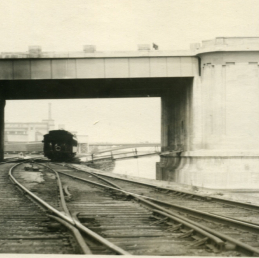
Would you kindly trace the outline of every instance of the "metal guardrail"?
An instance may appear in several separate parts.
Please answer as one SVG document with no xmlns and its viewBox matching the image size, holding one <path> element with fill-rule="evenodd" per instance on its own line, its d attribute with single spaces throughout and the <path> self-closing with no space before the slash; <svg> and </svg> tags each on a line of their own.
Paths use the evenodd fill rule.
<svg viewBox="0 0 259 258">
<path fill-rule="evenodd" d="M 88 162 L 91 162 L 99 160 L 107 159 L 116 160 L 120 159 L 135 158 L 152 155 L 159 155 L 160 153 L 160 151 L 149 152 L 145 152 L 141 154 L 140 155 L 136 148 L 135 150 L 130 152 L 116 153 L 110 152 L 110 154 L 106 155 L 93 154 L 89 155 L 90 157 L 91 155 L 91 160 L 86 161 Z M 123 156 L 121 155 L 126 155 L 128 154 L 133 154 L 130 156 Z"/>
</svg>

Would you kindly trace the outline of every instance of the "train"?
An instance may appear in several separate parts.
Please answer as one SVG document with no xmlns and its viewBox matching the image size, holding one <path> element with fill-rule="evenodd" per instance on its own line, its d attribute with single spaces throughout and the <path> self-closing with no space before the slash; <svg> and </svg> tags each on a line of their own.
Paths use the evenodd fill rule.
<svg viewBox="0 0 259 258">
<path fill-rule="evenodd" d="M 68 161 L 73 159 L 77 153 L 78 149 L 78 142 L 76 136 L 69 132 L 64 130 L 53 130 L 46 134 L 45 134 L 42 142 L 24 143 L 5 143 L 5 154 L 17 154 L 21 153 L 26 154 L 36 154 L 43 155 L 53 161 Z"/>
<path fill-rule="evenodd" d="M 43 148 L 44 156 L 53 161 L 68 161 L 73 159 L 77 153 L 78 143 L 76 136 L 69 132 L 65 130 L 53 130 L 48 132 L 48 134 L 44 135 L 43 144 Z"/>
</svg>

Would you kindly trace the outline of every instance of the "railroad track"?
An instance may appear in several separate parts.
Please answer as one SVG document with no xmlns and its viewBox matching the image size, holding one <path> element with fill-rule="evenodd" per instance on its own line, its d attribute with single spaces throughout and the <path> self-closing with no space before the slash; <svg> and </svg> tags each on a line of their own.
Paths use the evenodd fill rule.
<svg viewBox="0 0 259 258">
<path fill-rule="evenodd" d="M 120 180 L 108 180 L 96 174 L 79 171 L 72 168 L 51 163 L 47 166 L 42 164 L 37 166 L 39 171 L 25 171 L 26 164 L 16 166 L 9 174 L 22 190 L 30 191 L 30 197 L 34 193 L 38 205 L 42 206 L 42 202 L 49 206 L 44 210 L 50 209 L 47 212 L 48 218 L 54 219 L 70 228 L 79 244 L 81 243 L 84 247 L 73 244 L 81 253 L 108 254 L 161 255 L 218 256 L 253 256 L 259 254 L 257 242 L 259 225 L 253 223 L 236 221 L 227 222 L 220 218 L 220 222 L 214 218 L 209 218 L 208 214 L 201 216 L 192 213 L 189 209 L 176 208 L 168 202 L 164 203 L 158 199 L 168 194 L 165 189 L 159 189 L 146 185 Z M 79 229 L 84 234 L 77 237 L 74 231 Z M 149 192 L 157 196 L 148 196 Z M 195 199 L 196 203 L 200 203 L 200 199 Z M 169 194 L 167 198 L 173 198 Z M 240 234 L 244 239 L 240 240 Z"/>
<path fill-rule="evenodd" d="M 259 206 L 247 203 L 219 198 L 210 196 L 191 193 L 179 190 L 175 190 L 168 188 L 159 187 L 154 185 L 142 183 L 131 180 L 120 178 L 115 178 L 111 176 L 99 174 L 96 171 L 95 174 L 100 176 L 101 178 L 112 179 L 113 182 L 118 185 L 125 190 L 141 195 L 150 197 L 150 200 L 154 199 L 159 200 L 163 200 L 163 202 L 168 203 L 172 205 L 176 208 L 180 210 L 185 210 L 187 208 L 195 214 L 196 211 L 206 217 L 206 213 L 214 214 L 216 218 L 220 219 L 220 217 L 233 219 L 249 223 L 259 224 Z M 82 166 L 76 166 L 74 167 L 82 168 Z"/>
<path fill-rule="evenodd" d="M 218 218 L 230 218 L 248 223 L 259 224 L 259 206 L 248 203 L 241 202 L 203 195 L 191 193 L 183 191 L 160 187 L 154 185 L 138 182 L 132 180 L 121 178 L 115 178 L 111 176 L 101 174 L 97 172 L 90 172 L 93 173 L 101 178 L 112 179 L 112 183 L 113 182 L 118 185 L 125 190 L 141 195 L 150 197 L 150 200 L 154 199 L 158 200 L 162 200 L 166 203 L 173 205 L 180 210 L 181 209 L 189 208 L 189 210 L 195 213 L 195 211 L 199 212 L 205 216 L 207 212 L 208 213 L 213 214 Z M 80 169 L 85 168 L 77 165 L 74 167 Z M 89 169 L 87 169 L 89 174 Z M 87 172 L 86 170 L 83 171 Z"/>
<path fill-rule="evenodd" d="M 216 237 L 211 235 L 200 229 L 196 229 L 195 233 L 189 234 L 190 229 L 188 223 L 183 222 L 182 227 L 172 232 L 170 227 L 175 226 L 174 222 L 167 224 L 161 224 L 150 210 L 140 206 L 139 204 L 128 200 L 123 196 L 116 196 L 112 193 L 107 192 L 103 187 L 90 185 L 60 174 L 59 186 L 64 189 L 68 203 L 64 212 L 62 219 L 68 220 L 72 218 L 70 222 L 84 233 L 84 239 L 92 253 L 97 254 L 117 254 L 160 255 L 193 255 L 191 256 L 217 254 L 221 247 L 222 241 Z M 13 176 L 29 190 L 46 201 L 50 201 L 52 207 L 56 215 L 58 214 L 60 207 L 54 200 L 54 195 L 51 200 L 47 200 L 46 193 L 43 187 L 35 187 L 28 176 L 28 172 L 24 170 L 25 165 L 18 167 L 12 172 Z M 45 177 L 50 177 L 51 171 L 59 178 L 57 171 L 48 169 L 46 166 L 39 165 L 39 171 L 30 172 L 35 176 L 45 173 Z M 50 186 L 50 193 L 54 191 L 54 185 L 49 184 L 50 179 L 44 181 L 45 187 Z M 233 251 L 229 251 L 224 253 L 234 255 Z M 65 185 L 61 187 L 61 180 Z M 62 190 L 59 197 L 62 197 Z M 52 176 L 53 183 L 55 178 Z"/>
<path fill-rule="evenodd" d="M 199 239 L 196 239 L 194 245 L 200 245 L 205 244 L 205 246 L 209 247 L 215 252 L 221 248 L 223 252 L 234 252 L 234 255 L 258 255 L 257 243 L 258 231 L 257 226 L 248 223 L 240 226 L 238 221 L 232 221 L 233 227 L 229 225 L 229 221 L 226 221 L 221 218 L 219 223 L 213 218 L 207 219 L 209 218 L 204 219 L 203 216 L 194 216 L 192 214 L 180 212 L 169 207 L 167 202 L 165 206 L 158 200 L 146 196 L 142 193 L 138 194 L 130 192 L 118 185 L 118 182 L 104 182 L 100 183 L 100 177 L 98 178 L 92 173 L 86 173 L 79 171 L 71 171 L 70 168 L 65 167 L 61 168 L 60 165 L 52 164 L 50 165 L 58 171 L 58 172 L 66 177 L 76 178 L 78 181 L 83 179 L 84 181 L 92 184 L 96 187 L 107 188 L 106 193 L 113 197 L 114 199 L 119 198 L 133 199 L 138 201 L 153 213 L 150 217 L 157 220 L 155 223 L 167 228 L 165 232 L 177 232 L 176 230 L 184 231 L 184 235 L 190 239 L 196 236 L 200 229 L 210 234 L 209 236 L 205 236 L 203 231 L 199 237 Z M 247 240 L 240 239 L 240 235 Z M 98 217 L 98 210 L 96 209 L 96 213 Z M 212 236 L 217 237 L 216 241 Z M 189 230 L 185 230 L 187 226 Z M 220 228 L 220 232 L 216 230 Z M 219 238 L 221 242 L 217 242 Z M 167 255 L 171 255 L 168 252 Z"/>
<path fill-rule="evenodd" d="M 77 252 L 73 238 L 69 232 L 55 223 L 46 215 L 45 211 L 36 204 L 25 195 L 21 193 L 17 187 L 9 179 L 8 173 L 11 166 L 15 165 L 8 162 L 2 162 L 0 168 L 0 191 L 1 195 L 0 200 L 1 205 L 0 220 L 1 220 L 0 227 L 1 234 L 0 239 L 0 253 L 18 253 L 51 254 L 72 254 Z"/>
<path fill-rule="evenodd" d="M 126 181 L 123 179 L 115 179 L 111 177 L 109 180 L 110 183 L 102 181 L 102 184 L 110 188 L 111 191 L 116 192 L 120 191 L 126 195 L 132 197 L 148 207 L 153 209 L 153 213 L 160 223 L 166 223 L 171 215 L 184 219 L 189 222 L 199 226 L 208 232 L 215 235 L 224 240 L 224 247 L 227 249 L 232 249 L 243 252 L 249 255 L 258 255 L 258 248 L 259 226 L 254 219 L 258 213 L 258 207 L 254 205 L 250 205 L 245 203 L 233 202 L 216 198 L 214 199 L 210 197 L 190 194 L 183 192 L 176 192 L 172 190 L 175 196 L 170 196 L 170 189 L 157 188 L 157 187 L 140 184 L 135 182 Z M 208 209 L 206 211 L 199 211 L 199 204 L 203 207 L 210 203 L 209 209 L 211 207 L 217 210 L 221 207 L 225 207 L 227 209 L 235 209 L 235 214 L 241 212 L 242 214 L 242 218 L 231 217 L 232 210 L 228 212 L 228 216 L 222 216 L 212 212 Z M 99 178 L 95 177 L 97 174 L 75 171 L 66 173 L 75 175 L 93 183 L 99 183 L 103 175 L 98 175 Z M 195 201 L 197 210 L 186 206 L 189 202 L 193 204 Z M 174 204 L 174 199 L 179 202 L 179 197 L 186 200 L 185 204 L 183 200 L 181 204 Z M 61 172 L 60 166 L 56 165 L 51 165 Z M 247 216 L 245 221 L 244 218 L 244 212 Z M 152 193 L 151 197 L 147 193 Z M 106 180 L 109 176 L 105 176 Z M 76 166 L 78 168 L 83 166 Z M 90 171 L 87 167 L 86 170 Z"/>
<path fill-rule="evenodd" d="M 18 185 L 20 189 L 26 192 L 34 202 L 36 202 L 40 207 L 44 209 L 48 217 L 60 223 L 69 229 L 73 234 L 77 242 L 79 251 L 75 251 L 71 253 L 98 254 L 130 254 L 121 249 L 87 228 L 79 222 L 75 214 L 68 210 L 63 192 L 63 188 L 58 174 L 45 165 L 28 164 L 24 163 L 25 164 L 18 164 L 9 171 L 9 175 L 14 183 Z M 86 238 L 79 232 L 78 228 L 86 234 L 88 238 Z M 88 244 L 92 245 L 90 251 Z"/>
</svg>

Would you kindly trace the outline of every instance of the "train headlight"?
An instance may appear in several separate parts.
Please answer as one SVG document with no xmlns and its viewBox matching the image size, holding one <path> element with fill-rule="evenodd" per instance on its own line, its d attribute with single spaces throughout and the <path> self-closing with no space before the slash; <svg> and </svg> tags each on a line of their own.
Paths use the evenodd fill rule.
<svg viewBox="0 0 259 258">
<path fill-rule="evenodd" d="M 58 151 L 62 150 L 61 149 L 61 147 L 59 146 L 55 146 L 55 150 Z"/>
</svg>

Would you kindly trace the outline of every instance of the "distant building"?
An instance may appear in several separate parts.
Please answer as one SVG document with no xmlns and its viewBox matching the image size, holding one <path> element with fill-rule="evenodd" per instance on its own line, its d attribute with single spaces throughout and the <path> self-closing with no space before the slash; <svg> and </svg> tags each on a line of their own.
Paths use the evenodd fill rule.
<svg viewBox="0 0 259 258">
<path fill-rule="evenodd" d="M 55 130 L 55 121 L 51 117 L 51 105 L 49 102 L 48 119 L 43 120 L 40 122 L 30 122 L 26 123 L 20 122 L 5 122 L 5 143 L 19 143 L 38 142 L 42 141 L 44 135 L 49 133 L 50 130 Z M 78 154 L 89 153 L 89 146 L 88 135 L 77 135 L 77 132 L 73 131 L 69 131 L 77 136 L 78 144 Z M 57 129 L 61 129 L 65 130 L 65 124 L 59 124 Z"/>
<path fill-rule="evenodd" d="M 5 141 L 8 142 L 35 142 L 42 141 L 43 139 L 43 135 L 48 133 L 50 130 L 54 130 L 55 125 L 54 121 L 51 117 L 51 105 L 49 102 L 49 106 L 48 119 L 42 120 L 42 122 L 30 122 L 26 123 L 20 122 L 6 122 L 5 125 Z"/>
</svg>

